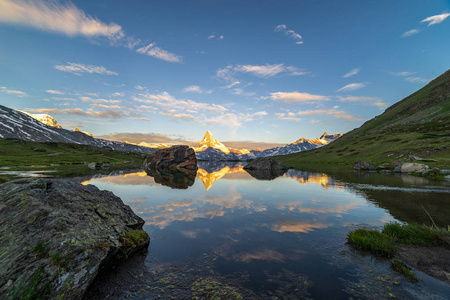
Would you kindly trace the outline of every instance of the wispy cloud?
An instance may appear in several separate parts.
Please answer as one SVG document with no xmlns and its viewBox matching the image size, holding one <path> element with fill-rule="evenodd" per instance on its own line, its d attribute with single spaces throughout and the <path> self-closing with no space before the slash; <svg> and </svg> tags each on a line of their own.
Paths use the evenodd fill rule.
<svg viewBox="0 0 450 300">
<path fill-rule="evenodd" d="M 396 76 L 405 77 L 404 80 L 412 83 L 416 83 L 425 84 L 429 82 L 431 80 L 417 76 L 411 76 L 417 74 L 416 72 L 410 72 L 404 71 L 402 72 L 389 72 L 391 75 Z"/>
<path fill-rule="evenodd" d="M 394 76 L 410 76 L 416 74 L 416 72 L 410 72 L 405 71 L 401 72 L 390 72 L 388 73 Z"/>
<path fill-rule="evenodd" d="M 441 23 L 450 16 L 450 13 L 443 13 L 443 14 L 431 16 L 426 18 L 427 19 L 422 20 L 421 23 L 427 23 L 428 21 L 428 26 L 429 26 Z"/>
<path fill-rule="evenodd" d="M 56 65 L 54 68 L 60 71 L 69 72 L 76 75 L 80 76 L 82 72 L 83 73 L 95 73 L 105 75 L 118 75 L 118 73 L 106 69 L 105 67 L 101 66 L 87 65 L 76 63 L 68 62 L 67 65 Z"/>
<path fill-rule="evenodd" d="M 294 40 L 296 44 L 303 44 L 302 37 L 301 35 L 292 30 L 287 28 L 287 26 L 283 24 L 281 24 L 276 26 L 274 31 L 277 32 L 281 32 L 283 33 Z"/>
<path fill-rule="evenodd" d="M 182 57 L 175 54 L 167 51 L 155 46 L 157 44 L 155 43 L 150 43 L 149 45 L 145 46 L 142 47 L 136 50 L 136 52 L 154 57 L 165 61 L 170 62 L 182 63 Z"/>
<path fill-rule="evenodd" d="M 380 98 L 376 97 L 364 97 L 352 96 L 349 96 L 345 97 L 338 97 L 338 100 L 342 102 L 361 103 L 362 103 L 378 107 L 383 108 L 387 106 L 387 104 L 383 102 L 384 101 Z"/>
<path fill-rule="evenodd" d="M 220 35 L 210 34 L 212 35 L 208 36 L 208 40 L 215 39 L 223 40 L 224 39 L 224 35 Z"/>
<path fill-rule="evenodd" d="M 359 67 L 357 68 L 356 68 L 353 69 L 349 72 L 344 75 L 343 74 L 343 78 L 347 78 L 357 74 L 360 72 L 361 68 Z"/>
<path fill-rule="evenodd" d="M 20 97 L 24 97 L 28 96 L 28 94 L 24 92 L 17 90 L 11 90 L 5 87 L 0 87 L 0 91 L 4 92 L 4 93 L 16 95 Z"/>
<path fill-rule="evenodd" d="M 212 90 L 205 90 L 200 87 L 201 86 L 192 85 L 183 89 L 183 92 L 188 93 L 188 92 L 192 93 L 207 94 L 211 94 L 212 92 Z"/>
<path fill-rule="evenodd" d="M 61 109 L 51 108 L 44 108 L 36 109 L 28 108 L 27 111 L 38 113 L 43 113 L 52 115 L 59 114 L 64 114 L 80 116 L 97 118 L 114 119 L 118 119 L 126 116 L 126 114 L 119 110 L 94 111 L 93 109 L 84 110 L 80 108 Z"/>
<path fill-rule="evenodd" d="M 177 99 L 165 91 L 161 93 L 144 93 L 134 96 L 133 100 L 140 103 L 145 103 L 145 107 L 151 109 L 150 113 L 157 113 L 177 119 L 192 121 L 204 125 L 216 124 L 219 125 L 229 127 L 233 130 L 242 126 L 243 122 L 250 122 L 265 117 L 268 113 L 264 111 L 260 111 L 252 113 L 236 113 L 221 105 L 210 103 L 200 102 L 188 99 Z"/>
<path fill-rule="evenodd" d="M 233 84 L 236 84 L 240 81 L 233 77 L 238 73 L 244 73 L 251 74 L 258 77 L 265 78 L 269 78 L 275 76 L 279 74 L 285 74 L 295 76 L 307 74 L 307 72 L 301 70 L 296 67 L 292 66 L 286 66 L 283 64 L 268 64 L 264 65 L 228 65 L 227 67 L 217 70 L 216 77 L 220 78 Z"/>
<path fill-rule="evenodd" d="M 411 82 L 412 83 L 416 83 L 425 84 L 429 82 L 431 80 L 429 79 L 428 79 L 420 77 L 408 77 L 404 79 L 406 80 L 405 81 Z"/>
<path fill-rule="evenodd" d="M 60 91 L 56 90 L 46 90 L 47 93 L 55 95 L 64 95 L 64 93 Z"/>
<path fill-rule="evenodd" d="M 364 87 L 368 84 L 365 83 L 351 83 L 337 90 L 336 92 L 345 91 L 351 91 L 363 88 Z"/>
<path fill-rule="evenodd" d="M 79 98 L 84 102 L 93 103 L 111 103 L 113 104 L 120 103 L 123 101 L 119 100 L 111 99 L 106 99 L 98 98 L 94 99 L 90 97 L 83 96 Z"/>
<path fill-rule="evenodd" d="M 275 115 L 278 119 L 283 120 L 290 121 L 294 121 L 298 122 L 302 120 L 301 118 L 297 116 L 297 114 L 290 112 L 286 113 L 275 113 Z"/>
<path fill-rule="evenodd" d="M 139 85 L 138 85 L 134 87 L 136 88 L 135 89 L 139 90 L 143 90 L 147 88 Z"/>
<path fill-rule="evenodd" d="M 0 22 L 36 28 L 41 30 L 53 32 L 70 36 L 103 37 L 113 41 L 122 39 L 125 35 L 120 25 L 113 23 L 107 24 L 102 22 L 96 18 L 86 14 L 70 2 L 63 4 L 57 1 L 27 0 L 23 1 L 11 0 L 2 0 L 0 3 Z"/>
<path fill-rule="evenodd" d="M 296 115 L 302 116 L 323 115 L 329 116 L 335 118 L 341 118 L 345 119 L 349 121 L 359 121 L 363 120 L 356 117 L 350 115 L 344 111 L 339 111 L 336 109 L 331 109 L 325 110 L 321 109 L 323 110 L 317 110 L 299 111 Z"/>
<path fill-rule="evenodd" d="M 402 37 L 408 37 L 416 34 L 420 32 L 420 30 L 418 29 L 412 29 L 408 31 L 407 31 L 402 34 Z"/>
<path fill-rule="evenodd" d="M 326 96 L 309 94 L 310 93 L 290 92 L 276 92 L 274 93 L 270 93 L 270 99 L 286 103 L 294 103 L 309 104 L 316 103 L 320 101 L 323 101 L 330 100 L 330 97 Z"/>
</svg>

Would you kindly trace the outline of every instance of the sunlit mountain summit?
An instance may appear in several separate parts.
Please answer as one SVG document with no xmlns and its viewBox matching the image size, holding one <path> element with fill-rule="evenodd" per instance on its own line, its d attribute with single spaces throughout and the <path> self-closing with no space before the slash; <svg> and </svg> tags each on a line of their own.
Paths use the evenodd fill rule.
<svg viewBox="0 0 450 300">
<path fill-rule="evenodd" d="M 209 147 L 220 150 L 224 153 L 228 154 L 230 153 L 230 149 L 220 142 L 215 139 L 212 134 L 208 131 L 206 131 L 206 133 L 200 143 L 199 146 L 193 149 L 197 152 L 205 151 Z"/>
</svg>

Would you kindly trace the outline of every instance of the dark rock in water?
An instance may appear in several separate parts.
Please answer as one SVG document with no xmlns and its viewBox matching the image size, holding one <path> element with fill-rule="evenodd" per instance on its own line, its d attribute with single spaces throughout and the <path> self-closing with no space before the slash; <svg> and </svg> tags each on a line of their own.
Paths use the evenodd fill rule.
<svg viewBox="0 0 450 300">
<path fill-rule="evenodd" d="M 369 162 L 361 161 L 356 161 L 353 168 L 355 169 L 353 170 L 370 170 L 371 168 L 370 164 Z"/>
<path fill-rule="evenodd" d="M 185 172 L 177 170 L 170 170 L 166 169 L 160 170 L 156 170 L 146 169 L 146 171 L 149 176 L 153 177 L 156 183 L 176 189 L 186 189 L 194 184 L 196 175 L 196 170 L 188 170 Z"/>
<path fill-rule="evenodd" d="M 264 157 L 262 158 L 258 158 L 252 161 L 245 166 L 243 168 L 253 177 L 260 180 L 272 180 L 278 177 L 283 175 L 289 168 L 283 163 L 271 157 Z"/>
<path fill-rule="evenodd" d="M 250 175 L 256 179 L 261 180 L 272 180 L 283 175 L 287 172 L 287 168 L 286 170 L 272 170 L 264 169 L 258 170 L 252 169 L 254 170 L 249 169 L 245 169 Z"/>
<path fill-rule="evenodd" d="M 196 171 L 198 167 L 197 166 L 197 161 L 194 150 L 188 146 L 184 145 L 171 146 L 172 147 L 159 150 L 151 157 L 150 157 L 145 160 L 143 165 L 146 170 L 177 170 L 181 171 L 190 170 Z"/>
<path fill-rule="evenodd" d="M 39 298 L 62 299 L 81 299 L 86 289 L 96 276 L 100 267 L 110 264 L 116 259 L 125 258 L 136 252 L 148 248 L 149 238 L 146 232 L 141 229 L 145 221 L 134 214 L 132 210 L 111 192 L 102 191 L 91 185 L 84 186 L 67 180 L 47 179 L 20 179 L 0 185 L 0 215 L 0 298 L 35 299 Z"/>
<path fill-rule="evenodd" d="M 271 157 L 264 157 L 262 158 L 257 158 L 248 163 L 247 165 L 243 167 L 246 170 L 286 170 L 286 172 L 289 168 L 283 163 Z"/>
</svg>

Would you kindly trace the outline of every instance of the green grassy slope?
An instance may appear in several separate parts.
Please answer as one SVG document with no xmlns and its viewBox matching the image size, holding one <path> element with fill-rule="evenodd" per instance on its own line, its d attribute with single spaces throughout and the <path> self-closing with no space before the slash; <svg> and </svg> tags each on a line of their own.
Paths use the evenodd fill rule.
<svg viewBox="0 0 450 300">
<path fill-rule="evenodd" d="M 359 160 L 370 161 L 374 164 L 396 161 L 406 161 L 412 155 L 434 159 L 438 161 L 426 164 L 443 168 L 450 168 L 450 69 L 418 91 L 391 106 L 382 114 L 368 121 L 361 126 L 345 134 L 338 140 L 322 148 L 278 157 L 282 161 L 293 168 L 300 168 L 310 165 L 329 167 L 335 165 L 353 165 L 354 161 Z"/>
<path fill-rule="evenodd" d="M 55 146 L 39 142 L 26 142 L 14 139 L 2 139 L 0 142 L 0 167 L 5 168 L 1 171 L 24 171 L 53 170 L 52 175 L 57 176 L 76 176 L 87 175 L 92 173 L 107 172 L 114 170 L 137 168 L 141 166 L 144 160 L 142 154 L 134 153 L 129 153 L 111 150 L 84 145 L 59 143 Z M 91 162 L 104 163 L 110 163 L 111 168 L 107 170 L 90 170 L 86 164 Z M 11 176 L 0 175 L 0 182 L 11 179 Z M 37 152 L 33 150 L 37 148 L 45 150 L 45 152 Z"/>
</svg>

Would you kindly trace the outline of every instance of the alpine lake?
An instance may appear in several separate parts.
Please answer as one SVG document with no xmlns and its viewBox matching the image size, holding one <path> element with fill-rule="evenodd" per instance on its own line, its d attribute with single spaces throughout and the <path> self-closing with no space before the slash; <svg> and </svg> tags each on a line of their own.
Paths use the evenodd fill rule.
<svg viewBox="0 0 450 300">
<path fill-rule="evenodd" d="M 450 185 L 413 176 L 350 172 L 329 174 L 290 170 L 278 177 L 246 173 L 241 163 L 223 162 L 198 162 L 198 173 L 188 176 L 167 174 L 151 177 L 145 171 L 127 172 L 83 179 L 83 184 L 92 184 L 103 190 L 109 190 L 118 196 L 146 221 L 145 229 L 150 236 L 151 242 L 147 252 L 101 274 L 87 294 L 86 299 L 392 299 L 450 299 L 450 285 L 416 270 L 419 281 L 414 284 L 391 268 L 389 261 L 356 251 L 346 241 L 347 233 L 354 228 L 367 228 L 380 229 L 386 222 L 405 222 L 431 225 L 433 220 L 438 226 L 447 227 L 450 223 Z"/>
</svg>

